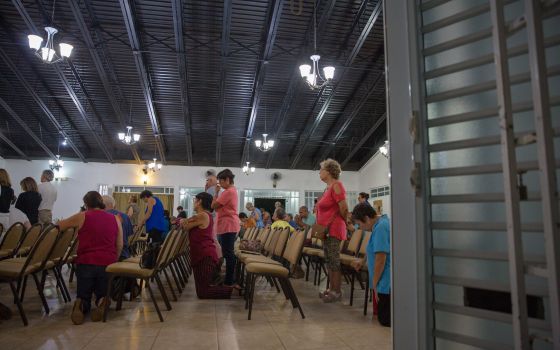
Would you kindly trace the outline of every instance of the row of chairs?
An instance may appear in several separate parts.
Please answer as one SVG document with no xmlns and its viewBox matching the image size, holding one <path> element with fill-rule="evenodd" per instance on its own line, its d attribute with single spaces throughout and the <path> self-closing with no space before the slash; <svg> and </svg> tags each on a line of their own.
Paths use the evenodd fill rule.
<svg viewBox="0 0 560 350">
<path fill-rule="evenodd" d="M 362 281 L 362 272 L 367 273 L 367 266 L 363 265 L 362 271 L 356 272 L 352 265 L 357 261 L 364 262 L 366 254 L 366 249 L 372 233 L 360 230 L 356 230 L 352 235 L 345 248 L 345 240 L 340 243 L 340 261 L 343 274 L 347 281 L 351 286 L 350 301 L 350 305 L 353 305 L 353 300 L 356 278 L 358 280 L 363 289 L 365 289 L 364 316 L 367 312 L 367 304 L 369 288 L 369 278 L 365 277 L 365 287 Z M 303 248 L 302 260 L 306 266 L 306 281 L 309 280 L 310 267 L 314 269 L 314 285 L 320 284 L 322 271 L 327 277 L 327 287 L 329 283 L 328 278 L 328 274 L 325 267 L 325 257 L 321 240 L 312 239 L 312 247 L 307 247 Z"/>
<path fill-rule="evenodd" d="M 304 231 L 297 231 L 290 235 L 290 228 L 272 230 L 266 227 L 266 229 L 252 230 L 246 233 L 245 237 L 264 242 L 262 251 L 260 252 L 237 250 L 239 279 L 245 286 L 245 293 L 246 309 L 248 309 L 248 319 L 251 319 L 253 301 L 256 282 L 259 277 L 263 277 L 280 292 L 280 288 L 287 299 L 291 301 L 293 308 L 298 308 L 302 317 L 305 318 L 301 305 L 293 288 L 289 279 L 291 273 L 299 262 L 306 235 Z"/>
<path fill-rule="evenodd" d="M 140 265 L 140 256 L 133 257 L 107 266 L 106 271 L 109 276 L 108 296 L 112 295 L 113 282 L 115 278 L 127 278 L 131 281 L 139 279 L 148 291 L 157 313 L 160 321 L 163 322 L 163 317 L 150 284 L 151 282 L 155 281 L 168 311 L 172 309 L 170 302 L 160 276 L 163 274 L 169 287 L 174 301 L 177 301 L 177 294 L 181 294 L 185 287 L 189 277 L 192 273 L 190 261 L 189 245 L 188 234 L 180 230 L 172 230 L 167 235 L 161 247 L 157 256 L 154 268 L 142 268 Z M 123 295 L 126 287 L 126 283 L 119 283 L 119 288 L 116 309 L 118 312 L 122 307 Z M 103 321 L 106 322 L 109 303 L 106 304 Z M 178 293 L 176 293 L 171 280 L 169 277 L 169 272 L 172 276 Z"/>
<path fill-rule="evenodd" d="M 65 301 L 70 301 L 70 295 L 61 273 L 62 266 L 68 262 L 77 243 L 75 228 L 71 228 L 61 232 L 56 226 L 48 225 L 43 230 L 41 226 L 34 225 L 24 234 L 19 234 L 24 226 L 20 223 L 15 223 L 7 232 L 2 243 L 8 241 L 8 247 L 14 238 L 20 236 L 19 248 L 14 248 L 13 255 L 0 261 L 0 280 L 9 284 L 17 307 L 24 325 L 28 326 L 28 322 L 22 305 L 28 278 L 32 276 L 44 309 L 47 314 L 50 312 L 49 307 L 43 292 L 48 272 L 52 271 L 62 295 Z M 38 229 L 38 234 L 28 251 L 20 249 L 25 247 L 24 242 L 34 236 Z"/>
</svg>

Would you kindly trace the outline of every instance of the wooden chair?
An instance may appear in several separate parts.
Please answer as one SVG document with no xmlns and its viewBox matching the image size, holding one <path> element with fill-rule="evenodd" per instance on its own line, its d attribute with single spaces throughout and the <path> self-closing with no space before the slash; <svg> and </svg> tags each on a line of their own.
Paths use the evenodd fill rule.
<svg viewBox="0 0 560 350">
<path fill-rule="evenodd" d="M 139 264 L 135 262 L 126 262 L 128 261 L 118 262 L 107 266 L 106 271 L 109 275 L 108 291 L 106 295 L 111 295 L 112 291 L 112 284 L 114 277 L 127 277 L 137 279 L 141 279 L 146 285 L 160 321 L 163 322 L 164 320 L 150 285 L 150 280 L 155 280 L 168 310 L 172 310 L 164 288 L 158 273 L 165 264 L 170 253 L 178 236 L 178 231 L 175 230 L 169 233 L 165 239 L 158 254 L 155 266 L 153 269 L 141 268 Z M 120 297 L 117 303 L 116 310 L 120 310 L 122 303 L 122 288 L 119 293 Z M 104 313 L 103 322 L 106 322 L 109 303 L 106 303 L 106 308 Z"/>
<path fill-rule="evenodd" d="M 33 278 L 46 313 L 49 314 L 49 308 L 43 293 L 42 284 L 37 275 L 43 270 L 59 237 L 59 229 L 55 226 L 50 226 L 41 233 L 33 246 L 26 258 L 13 258 L 0 261 L 0 280 L 4 281 L 9 283 L 11 289 L 21 317 L 25 326 L 27 326 L 28 322 L 22 306 L 22 297 L 20 297 L 20 289 L 24 295 L 24 282 L 30 274 Z"/>
<path fill-rule="evenodd" d="M 0 245 L 0 260 L 11 258 L 14 256 L 20 244 L 25 233 L 25 226 L 21 223 L 15 223 L 8 229 L 4 236 Z"/>
<path fill-rule="evenodd" d="M 256 281 L 259 276 L 270 278 L 278 281 L 287 299 L 291 300 L 293 308 L 298 308 L 303 319 L 306 318 L 293 288 L 289 280 L 290 270 L 298 263 L 305 238 L 305 233 L 301 231 L 297 231 L 289 239 L 282 257 L 289 263 L 289 268 L 284 267 L 275 260 L 270 259 L 259 262 L 253 262 L 247 263 L 245 267 L 247 274 L 246 306 L 248 309 L 248 319 L 251 320 L 252 307 Z"/>
</svg>

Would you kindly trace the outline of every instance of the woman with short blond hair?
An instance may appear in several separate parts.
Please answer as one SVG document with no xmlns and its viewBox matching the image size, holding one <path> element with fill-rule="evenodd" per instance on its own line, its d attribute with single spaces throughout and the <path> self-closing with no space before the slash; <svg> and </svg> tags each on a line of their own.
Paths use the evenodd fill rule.
<svg viewBox="0 0 560 350">
<path fill-rule="evenodd" d="M 22 190 L 16 202 L 15 207 L 23 212 L 28 217 L 29 221 L 32 225 L 37 223 L 40 220 L 38 219 L 39 213 L 39 207 L 41 203 L 42 199 L 41 195 L 38 191 L 38 187 L 36 182 L 32 177 L 27 177 L 20 181 L 20 185 Z"/>
<path fill-rule="evenodd" d="M 327 267 L 329 273 L 330 289 L 319 294 L 325 303 L 340 301 L 341 297 L 341 277 L 340 254 L 340 242 L 346 240 L 346 219 L 348 215 L 348 207 L 345 189 L 342 183 L 339 179 L 341 171 L 340 163 L 332 159 L 328 159 L 320 163 L 320 180 L 326 183 L 327 188 L 317 203 L 317 223 L 326 227 L 327 236 L 323 245 Z"/>
</svg>

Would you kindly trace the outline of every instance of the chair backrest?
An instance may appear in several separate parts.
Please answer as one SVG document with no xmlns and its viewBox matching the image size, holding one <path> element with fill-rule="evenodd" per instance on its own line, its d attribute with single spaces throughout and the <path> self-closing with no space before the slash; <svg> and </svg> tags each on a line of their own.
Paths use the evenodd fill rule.
<svg viewBox="0 0 560 350">
<path fill-rule="evenodd" d="M 0 244 L 0 249 L 9 249 L 13 250 L 16 249 L 21 241 L 25 231 L 25 226 L 21 223 L 15 223 L 9 228 L 4 236 L 2 241 Z"/>
<path fill-rule="evenodd" d="M 264 250 L 267 255 L 272 255 L 280 235 L 279 234 L 279 230 L 270 230 L 269 238 L 267 241 L 264 246 Z"/>
<path fill-rule="evenodd" d="M 358 252 L 362 238 L 363 234 L 362 230 L 356 230 L 352 235 L 348 244 L 347 251 L 352 255 L 354 255 Z"/>
<path fill-rule="evenodd" d="M 20 245 L 19 249 L 24 248 L 32 247 L 35 243 L 39 237 L 43 228 L 41 224 L 35 224 L 26 232 L 23 238 L 21 245 Z"/>
<path fill-rule="evenodd" d="M 173 246 L 175 240 L 177 236 L 177 231 L 173 229 L 166 237 L 160 249 L 157 260 L 156 261 L 156 268 L 159 268 L 160 266 L 164 266 L 167 261 L 167 259 Z"/>
<path fill-rule="evenodd" d="M 60 236 L 59 228 L 56 226 L 49 226 L 40 234 L 32 248 L 28 256 L 28 260 L 30 265 L 39 264 L 44 264 L 50 256 L 55 245 Z"/>
<path fill-rule="evenodd" d="M 368 231 L 364 231 L 363 233 L 363 237 L 360 248 L 358 254 L 358 256 L 365 256 L 366 254 L 366 249 L 370 239 L 371 239 L 372 233 L 373 232 Z"/>
<path fill-rule="evenodd" d="M 263 245 L 267 242 L 268 238 L 271 236 L 272 232 L 271 230 L 264 230 L 259 239 Z"/>
<path fill-rule="evenodd" d="M 244 238 L 249 239 L 253 239 L 257 233 L 258 233 L 259 229 L 255 227 L 251 228 L 249 228 L 246 233 L 245 232 Z"/>
<path fill-rule="evenodd" d="M 268 235 L 269 229 L 262 229 L 264 230 L 259 230 L 254 239 L 258 240 L 262 240 L 260 241 L 263 242 L 263 239 L 264 235 Z"/>
<path fill-rule="evenodd" d="M 290 238 L 286 245 L 286 248 L 282 257 L 289 262 L 291 266 L 296 264 L 299 260 L 303 247 L 306 236 L 305 231 L 296 231 Z"/>
<path fill-rule="evenodd" d="M 278 230 L 275 234 L 279 236 L 274 249 L 273 254 L 275 256 L 277 256 L 281 257 L 285 249 L 286 243 L 288 240 L 290 231 L 289 228 L 284 228 L 286 229 Z"/>
<path fill-rule="evenodd" d="M 49 258 L 49 260 L 60 259 L 64 258 L 65 255 L 71 245 L 73 237 L 74 239 L 75 228 L 69 228 L 64 231 L 60 233 L 60 237 L 57 241 L 55 245 Z"/>
</svg>

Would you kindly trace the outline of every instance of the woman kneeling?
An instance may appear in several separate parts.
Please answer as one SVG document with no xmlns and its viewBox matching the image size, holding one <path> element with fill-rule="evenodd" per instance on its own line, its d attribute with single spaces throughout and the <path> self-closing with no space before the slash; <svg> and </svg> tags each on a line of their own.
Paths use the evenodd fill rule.
<svg viewBox="0 0 560 350">
<path fill-rule="evenodd" d="M 181 221 L 182 228 L 189 231 L 191 262 L 194 274 L 196 292 L 199 299 L 224 299 L 231 297 L 232 287 L 216 285 L 211 285 L 218 267 L 218 259 L 215 242 L 212 231 L 214 223 L 211 213 L 212 196 L 207 193 L 203 192 L 196 195 L 194 199 L 194 207 L 196 214 L 190 218 Z"/>
<path fill-rule="evenodd" d="M 78 243 L 76 265 L 77 289 L 77 297 L 72 311 L 71 318 L 74 324 L 83 324 L 86 313 L 90 311 L 92 294 L 96 296 L 96 308 L 91 311 L 91 320 L 97 322 L 102 320 L 105 305 L 109 300 L 106 295 L 108 284 L 108 279 L 105 270 L 107 266 L 117 261 L 123 247 L 123 238 L 122 228 L 116 216 L 104 210 L 105 206 L 101 195 L 95 191 L 90 191 L 83 198 L 86 210 L 58 222 L 61 231 L 76 226 L 78 230 Z"/>
</svg>

